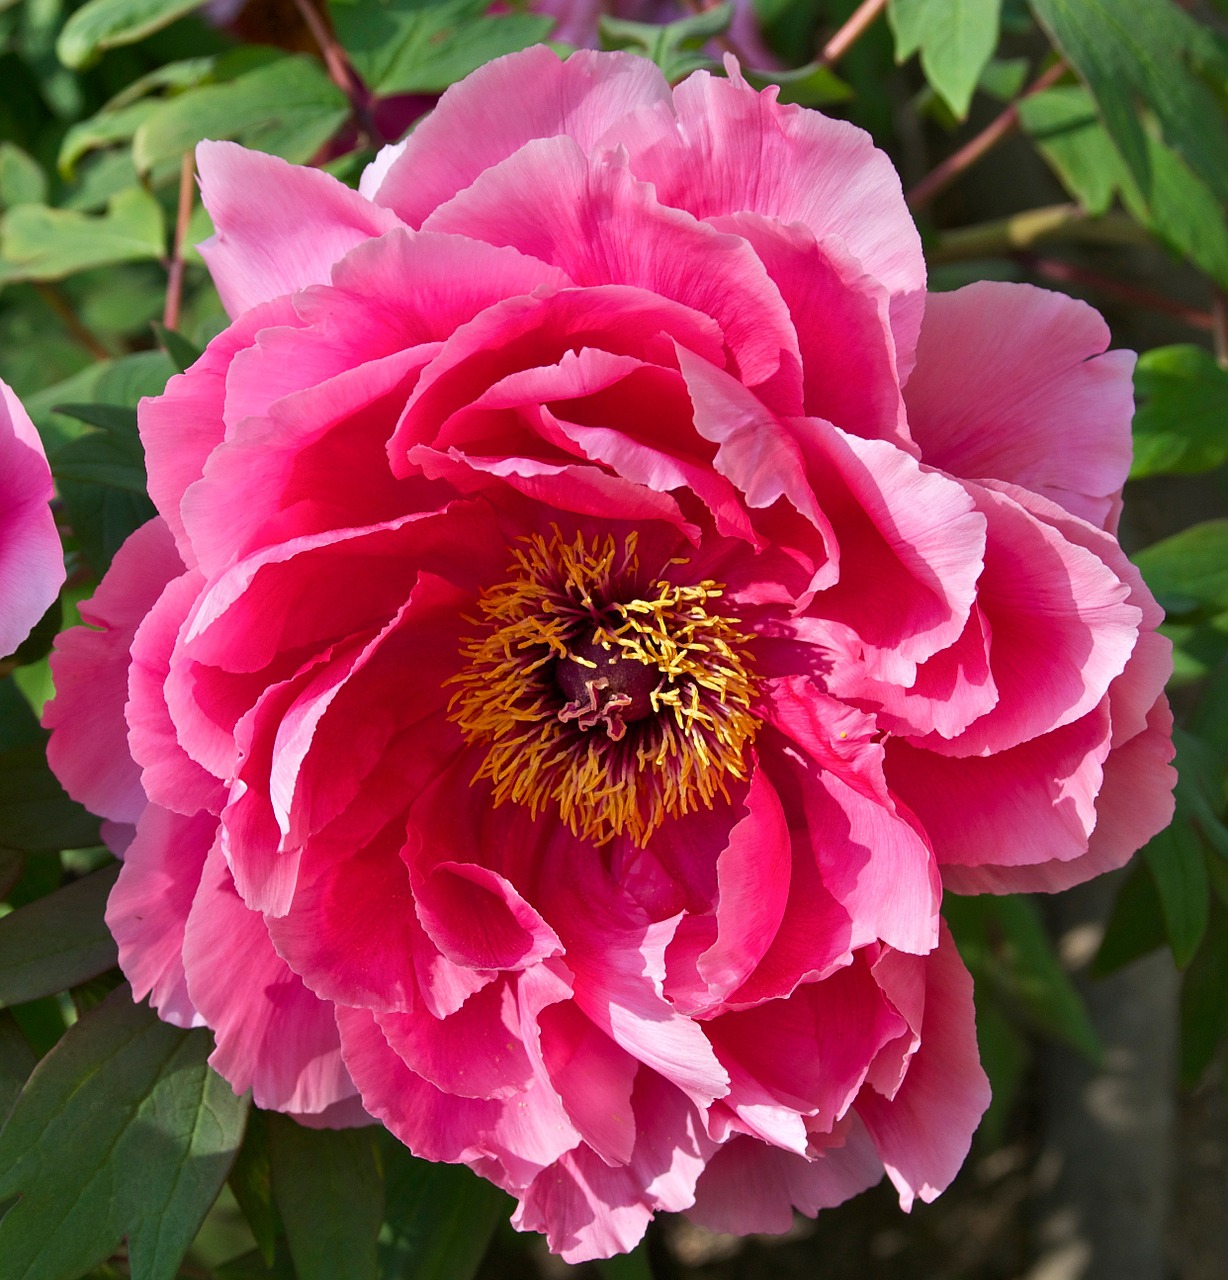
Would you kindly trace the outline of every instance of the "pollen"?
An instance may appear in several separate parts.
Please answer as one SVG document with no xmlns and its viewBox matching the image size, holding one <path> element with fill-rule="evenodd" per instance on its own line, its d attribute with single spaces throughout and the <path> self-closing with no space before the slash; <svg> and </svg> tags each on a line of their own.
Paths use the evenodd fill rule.
<svg viewBox="0 0 1228 1280">
<path fill-rule="evenodd" d="M 495 805 L 511 802 L 527 806 L 533 815 L 554 811 L 577 837 L 602 844 L 624 834 L 642 847 L 665 820 L 728 800 L 730 782 L 746 780 L 747 755 L 760 723 L 751 711 L 755 690 L 746 649 L 752 637 L 738 629 L 739 619 L 720 612 L 723 585 L 708 579 L 686 586 L 641 573 L 635 535 L 589 540 L 579 533 L 568 542 L 556 528 L 551 538 L 531 534 L 515 548 L 507 580 L 487 588 L 479 598 L 474 635 L 463 644 L 464 668 L 455 678 L 449 713 L 469 743 L 486 747 L 474 780 L 489 779 Z"/>
</svg>

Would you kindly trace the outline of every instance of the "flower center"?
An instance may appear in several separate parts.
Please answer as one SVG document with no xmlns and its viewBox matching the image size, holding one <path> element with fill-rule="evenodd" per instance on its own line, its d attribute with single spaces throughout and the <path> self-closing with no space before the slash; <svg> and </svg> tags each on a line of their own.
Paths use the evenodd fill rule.
<svg viewBox="0 0 1228 1280">
<path fill-rule="evenodd" d="M 528 806 L 534 815 L 553 804 L 574 834 L 601 844 L 624 832 L 641 846 L 664 820 L 728 798 L 728 779 L 745 779 L 745 756 L 760 723 L 749 711 L 755 690 L 744 650 L 750 637 L 736 629 L 739 620 L 713 611 L 724 589 L 711 579 L 683 587 L 661 579 L 646 581 L 640 571 L 633 534 L 620 545 L 611 537 L 590 543 L 579 534 L 568 544 L 556 529 L 551 540 L 532 534 L 516 551 L 508 580 L 486 589 L 479 598 L 479 634 L 462 647 L 467 666 L 451 681 L 458 686 L 448 710 L 469 743 L 484 743 L 488 751 L 475 777 L 491 780 L 496 805 L 508 800 Z"/>
</svg>

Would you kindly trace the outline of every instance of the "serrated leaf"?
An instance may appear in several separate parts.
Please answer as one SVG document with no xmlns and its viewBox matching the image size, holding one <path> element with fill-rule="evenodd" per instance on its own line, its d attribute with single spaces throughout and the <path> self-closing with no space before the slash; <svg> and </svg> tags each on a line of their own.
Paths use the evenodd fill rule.
<svg viewBox="0 0 1228 1280">
<path fill-rule="evenodd" d="M 1140 357 L 1135 373 L 1135 390 L 1140 402 L 1134 418 L 1134 458 L 1130 477 L 1139 478 L 1156 474 L 1192 474 L 1212 469 L 1228 460 L 1228 371 L 1220 368 L 1207 350 L 1191 345 L 1177 345 L 1149 350 Z"/>
<path fill-rule="evenodd" d="M 1154 161 L 1139 111 L 1140 102 L 1146 104 L 1158 118 L 1164 139 L 1221 200 L 1228 200 L 1228 123 L 1217 95 L 1194 70 L 1224 67 L 1224 58 L 1210 32 L 1168 0 L 1031 0 L 1031 8 L 1041 25 L 1085 81 L 1096 100 L 1102 119 L 1146 203 L 1153 198 Z"/>
<path fill-rule="evenodd" d="M 90 0 L 70 15 L 56 42 L 56 53 L 62 63 L 73 70 L 90 65 L 105 50 L 133 43 L 142 39 L 204 4 L 207 0 Z"/>
<path fill-rule="evenodd" d="M 373 1129 L 309 1130 L 282 1116 L 269 1114 L 272 1189 L 285 1229 L 298 1280 L 379 1280 L 377 1238 L 384 1213 L 384 1190 L 377 1153 Z"/>
<path fill-rule="evenodd" d="M 47 764 L 44 747 L 41 743 L 0 753 L 0 845 L 28 851 L 87 847 L 98 843 L 98 820 L 69 798 Z"/>
<path fill-rule="evenodd" d="M 55 281 L 83 270 L 117 263 L 161 258 L 166 246 L 163 212 L 155 198 L 139 187 L 132 187 L 110 198 L 105 215 L 91 215 L 68 209 L 55 209 L 41 205 L 20 205 L 5 214 L 0 232 L 0 281 Z"/>
<path fill-rule="evenodd" d="M 0 919 L 0 1006 L 22 1003 L 61 991 L 95 977 L 118 964 L 117 947 L 104 921 L 105 903 L 119 873 L 118 865 L 110 865 L 25 906 Z"/>
<path fill-rule="evenodd" d="M 974 90 L 998 44 L 1001 0 L 888 0 L 888 19 L 895 36 L 897 61 L 902 62 L 919 50 L 922 69 L 929 83 L 959 119 L 966 117 Z"/>
<path fill-rule="evenodd" d="M 502 1192 L 464 1166 L 437 1164 L 419 1160 L 387 1133 L 380 1135 L 386 1173 L 387 1222 L 380 1240 L 380 1280 L 470 1280 L 480 1266 L 497 1223 L 511 1212 L 512 1201 Z"/>
<path fill-rule="evenodd" d="M 241 1140 L 247 1106 L 206 1063 L 213 1041 L 205 1030 L 185 1031 L 160 1022 L 147 1007 L 134 1005 L 125 986 L 73 1025 L 31 1075 L 0 1134 L 0 1198 L 21 1197 L 0 1222 L 0 1253 L 9 1275 L 27 1280 L 71 1280 L 105 1260 L 126 1235 L 132 1280 L 172 1280 L 187 1248 L 220 1189 Z"/>
<path fill-rule="evenodd" d="M 1228 610 L 1228 518 L 1201 522 L 1151 545 L 1134 555 L 1133 559 L 1154 594 L 1169 614 L 1186 614 L 1202 609 Z"/>
<path fill-rule="evenodd" d="M 238 140 L 248 147 L 272 153 L 294 163 L 306 163 L 346 120 L 350 105 L 316 60 L 301 55 L 271 61 L 225 82 L 197 87 L 163 102 L 137 130 L 133 140 L 133 157 L 139 171 L 147 172 L 161 161 L 177 159 L 205 138 Z"/>
</svg>

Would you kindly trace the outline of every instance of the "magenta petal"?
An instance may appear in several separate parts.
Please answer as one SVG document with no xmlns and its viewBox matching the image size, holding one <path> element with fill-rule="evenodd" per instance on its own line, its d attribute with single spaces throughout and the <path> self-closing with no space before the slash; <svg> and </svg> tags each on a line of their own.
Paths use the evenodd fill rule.
<svg viewBox="0 0 1228 1280">
<path fill-rule="evenodd" d="M 138 766 L 129 755 L 124 710 L 128 697 L 128 654 L 138 627 L 167 584 L 184 570 L 165 522 L 155 519 L 140 528 L 121 546 L 93 598 L 79 607 L 85 626 L 72 628 L 58 636 L 50 664 L 59 693 L 45 708 L 44 723 L 52 732 L 48 748 L 49 763 L 70 795 L 97 814 L 118 822 L 135 823 L 147 803 Z"/>
<path fill-rule="evenodd" d="M 105 922 L 118 943 L 120 965 L 138 1002 L 147 995 L 163 1019 L 181 1027 L 200 1025 L 202 1021 L 188 993 L 183 956 L 186 925 L 208 853 L 216 839 L 217 819 L 207 812 L 188 818 L 151 804 L 142 813 L 135 838 L 126 851 L 124 865 L 109 898 Z"/>
<path fill-rule="evenodd" d="M 924 1018 L 921 1030 L 921 1046 L 913 1056 L 902 1085 L 890 1101 L 870 1088 L 864 1089 L 855 1106 L 907 1211 L 916 1197 L 929 1203 L 948 1185 L 967 1155 L 973 1132 L 990 1100 L 989 1085 L 979 1061 L 972 1000 L 972 982 L 944 925 L 940 945 L 926 960 L 927 976 Z"/>
<path fill-rule="evenodd" d="M 258 1107 L 316 1114 L 354 1094 L 355 1088 L 342 1061 L 333 1006 L 313 995 L 275 952 L 262 916 L 248 909 L 237 894 L 219 843 L 210 852 L 187 925 L 183 955 L 190 998 L 215 1034 L 216 1047 L 209 1061 L 238 1093 L 251 1088 Z"/>
<path fill-rule="evenodd" d="M 51 475 L 39 436 L 20 402 L 8 386 L 0 380 L 0 657 L 13 653 L 55 599 L 65 578 L 63 553 L 49 504 L 53 495 Z"/>
<path fill-rule="evenodd" d="M 320 170 L 292 165 L 274 156 L 245 149 L 233 143 L 205 141 L 196 148 L 202 198 L 217 230 L 200 247 L 227 311 L 235 317 L 255 306 L 309 285 L 328 282 L 332 265 L 359 242 L 399 226 L 399 219 Z"/>
<path fill-rule="evenodd" d="M 415 908 L 425 930 L 446 957 L 463 966 L 478 969 L 516 970 L 526 968 L 563 950 L 557 935 L 504 877 L 480 865 L 443 862 L 436 865 L 415 884 Z"/>
</svg>

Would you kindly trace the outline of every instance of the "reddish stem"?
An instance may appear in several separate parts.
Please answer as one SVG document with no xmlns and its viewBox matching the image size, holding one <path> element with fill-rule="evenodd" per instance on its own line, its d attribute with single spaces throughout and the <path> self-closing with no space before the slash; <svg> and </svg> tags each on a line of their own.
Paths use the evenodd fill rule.
<svg viewBox="0 0 1228 1280">
<path fill-rule="evenodd" d="M 873 23 L 886 7 L 887 0 L 864 0 L 854 12 L 826 43 L 818 59 L 820 65 L 829 66 L 839 60 Z"/>
<path fill-rule="evenodd" d="M 914 212 L 925 206 L 1018 127 L 1020 121 L 1019 102 L 1054 85 L 1068 69 L 1065 59 L 1060 59 L 1033 82 L 1016 101 L 1012 103 L 975 137 L 939 164 L 907 193 L 906 200 Z"/>
<path fill-rule="evenodd" d="M 54 284 L 47 282 L 34 282 L 34 287 L 37 293 L 63 324 L 73 339 L 97 360 L 110 360 L 114 354 L 101 341 L 81 320 L 71 304 Z"/>
<path fill-rule="evenodd" d="M 182 156 L 176 223 L 174 230 L 168 269 L 167 290 L 163 315 L 163 326 L 169 330 L 177 330 L 179 323 L 184 269 L 183 248 L 187 236 L 192 210 L 195 188 L 194 154 L 189 151 Z"/>
<path fill-rule="evenodd" d="M 352 65 L 342 46 L 310 0 L 294 0 L 295 6 L 318 46 L 330 78 L 347 97 L 360 128 L 374 144 L 379 145 L 383 140 L 377 128 L 370 109 L 371 94 Z"/>
<path fill-rule="evenodd" d="M 1214 330 L 1213 315 L 1190 307 L 1166 296 L 1068 262 L 1025 253 L 1015 255 L 1016 260 L 1036 275 L 1063 284 L 1071 284 L 1094 290 L 1134 306 L 1172 316 L 1188 326 L 1202 330 Z"/>
<path fill-rule="evenodd" d="M 1217 363 L 1221 368 L 1228 369 L 1228 297 L 1222 289 L 1214 287 L 1212 291 L 1211 328 L 1214 352 Z"/>
</svg>

